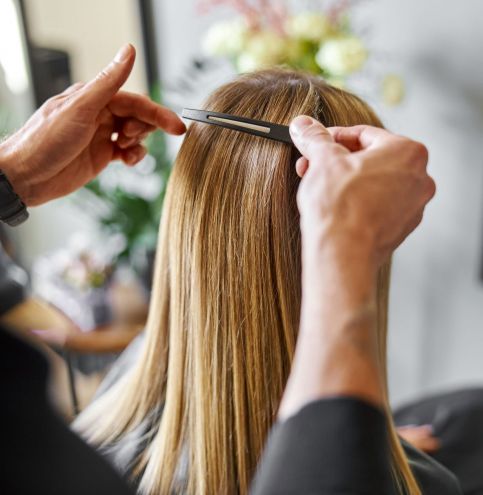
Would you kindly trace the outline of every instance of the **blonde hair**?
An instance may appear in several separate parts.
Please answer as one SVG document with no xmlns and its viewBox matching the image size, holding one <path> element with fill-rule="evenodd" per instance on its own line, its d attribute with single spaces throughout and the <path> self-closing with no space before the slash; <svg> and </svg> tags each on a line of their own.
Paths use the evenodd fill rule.
<svg viewBox="0 0 483 495">
<path fill-rule="evenodd" d="M 294 152 L 290 146 L 226 129 L 195 123 L 189 129 L 174 166 L 163 209 L 150 310 L 143 353 L 132 372 L 115 387 L 94 403 L 80 418 L 77 427 L 92 444 L 104 447 L 120 439 L 140 425 L 156 408 L 163 407 L 161 419 L 152 426 L 147 447 L 137 461 L 136 475 L 140 476 L 140 493 L 246 494 L 277 411 L 289 372 L 296 342 L 301 302 L 301 244 L 296 196 L 299 181 L 294 168 Z M 207 109 L 285 124 L 298 114 L 310 114 L 328 126 L 366 124 L 381 126 L 380 121 L 369 107 L 354 95 L 328 85 L 319 78 L 292 71 L 268 70 L 243 76 L 217 90 L 206 102 Z M 395 432 L 387 400 L 387 417 L 390 433 L 394 476 L 401 489 L 412 495 L 420 492 Z M 378 278 L 378 328 L 381 368 L 386 373 L 386 344 L 389 268 L 388 264 L 380 270 Z M 188 468 L 184 479 L 180 480 L 181 458 L 186 458 Z"/>
</svg>

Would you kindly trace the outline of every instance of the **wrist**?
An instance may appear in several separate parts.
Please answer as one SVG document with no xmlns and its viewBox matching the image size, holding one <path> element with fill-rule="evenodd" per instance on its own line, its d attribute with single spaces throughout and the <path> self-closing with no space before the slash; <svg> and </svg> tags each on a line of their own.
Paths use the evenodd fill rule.
<svg viewBox="0 0 483 495">
<path fill-rule="evenodd" d="M 11 138 L 10 138 L 0 143 L 0 170 L 2 170 L 10 183 L 14 191 L 25 204 L 28 205 L 30 196 L 28 177 L 25 177 L 22 171 L 22 162 L 15 148 L 11 143 Z"/>
<path fill-rule="evenodd" d="M 371 242 L 362 234 L 343 232 L 339 230 L 325 231 L 317 233 L 311 232 L 310 236 L 302 236 L 302 285 L 303 297 L 301 327 L 309 331 L 314 321 L 317 332 L 318 326 L 317 322 L 331 320 L 332 324 L 326 328 L 331 329 L 341 328 L 347 319 L 375 306 L 377 269 L 372 253 Z"/>
<path fill-rule="evenodd" d="M 318 229 L 302 230 L 302 255 L 304 266 L 311 269 L 305 271 L 309 276 L 314 269 L 316 273 L 323 271 L 343 271 L 354 274 L 354 276 L 366 278 L 371 280 L 375 278 L 378 267 L 376 260 L 373 237 L 369 229 L 359 228 L 347 228 L 331 224 Z"/>
</svg>

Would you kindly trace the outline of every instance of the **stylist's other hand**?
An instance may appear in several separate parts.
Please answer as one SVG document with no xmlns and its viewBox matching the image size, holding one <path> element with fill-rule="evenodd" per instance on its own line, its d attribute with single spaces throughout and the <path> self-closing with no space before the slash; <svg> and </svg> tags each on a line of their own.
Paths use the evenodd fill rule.
<svg viewBox="0 0 483 495">
<path fill-rule="evenodd" d="M 131 73 L 135 58 L 135 48 L 127 44 L 118 53 L 112 62 L 93 80 L 85 84 L 78 82 L 62 93 L 48 100 L 28 121 L 21 129 L 0 145 L 0 168 L 4 171 L 17 193 L 27 205 L 37 205 L 68 194 L 84 185 L 95 177 L 114 159 L 120 159 L 128 165 L 135 165 L 145 156 L 146 150 L 141 143 L 147 135 L 159 127 L 171 134 L 179 135 L 185 132 L 185 126 L 175 113 L 158 105 L 145 96 L 119 91 Z M 115 132 L 118 136 L 117 142 L 110 139 Z"/>
<path fill-rule="evenodd" d="M 427 173 L 428 152 L 424 145 L 406 138 L 394 135 L 385 130 L 369 126 L 358 126 L 346 128 L 326 128 L 316 120 L 306 116 L 300 116 L 293 120 L 290 127 L 292 139 L 303 156 L 296 163 L 297 172 L 302 178 L 298 193 L 298 204 L 301 216 L 302 235 L 306 244 L 312 237 L 318 244 L 324 239 L 334 240 L 338 243 L 348 243 L 368 256 L 377 268 L 416 227 L 421 221 L 425 207 L 435 193 L 435 183 Z"/>
</svg>

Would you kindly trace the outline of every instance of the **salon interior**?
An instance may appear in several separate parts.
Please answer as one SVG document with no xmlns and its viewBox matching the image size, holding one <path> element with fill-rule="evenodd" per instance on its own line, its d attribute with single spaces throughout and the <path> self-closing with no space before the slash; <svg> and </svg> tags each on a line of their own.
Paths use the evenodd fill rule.
<svg viewBox="0 0 483 495">
<path fill-rule="evenodd" d="M 422 224 L 395 252 L 392 259 L 388 336 L 388 368 L 390 401 L 400 435 L 432 457 L 444 446 L 444 430 L 464 422 L 483 445 L 483 137 L 483 3 L 479 0 L 461 2 L 376 0 L 223 1 L 219 0 L 0 0 L 0 134 L 5 137 L 15 132 L 40 105 L 75 82 L 91 80 L 127 41 L 137 49 L 136 63 L 124 89 L 143 94 L 181 114 L 183 108 L 200 108 L 211 91 L 241 74 L 278 65 L 308 71 L 334 86 L 355 93 L 371 105 L 387 129 L 423 142 L 430 151 L 429 171 L 437 185 L 437 194 L 426 210 Z M 184 136 L 175 137 L 156 131 L 146 140 L 147 156 L 133 168 L 114 161 L 98 178 L 70 196 L 31 209 L 29 221 L 18 227 L 0 226 L 1 244 L 12 262 L 12 275 L 24 291 L 25 300 L 2 316 L 2 322 L 32 335 L 51 361 L 50 395 L 61 416 L 71 423 L 104 391 L 106 380 L 134 365 L 143 339 L 149 308 L 159 223 L 170 172 Z M 420 419 L 416 411 L 429 401 L 437 405 L 433 420 Z M 470 421 L 453 418 L 453 408 Z"/>
</svg>

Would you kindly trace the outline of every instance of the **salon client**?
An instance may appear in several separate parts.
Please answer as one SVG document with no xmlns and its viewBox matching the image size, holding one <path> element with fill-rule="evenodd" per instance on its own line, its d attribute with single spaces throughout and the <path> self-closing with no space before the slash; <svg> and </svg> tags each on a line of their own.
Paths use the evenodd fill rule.
<svg viewBox="0 0 483 495">
<path fill-rule="evenodd" d="M 303 299 L 300 329 L 294 363 L 280 409 L 278 423 L 267 446 L 253 489 L 254 493 L 387 494 L 392 490 L 386 422 L 380 408 L 384 396 L 374 343 L 375 274 L 379 266 L 421 221 L 424 207 L 434 194 L 434 183 L 426 173 L 427 153 L 423 145 L 372 127 L 326 129 L 313 119 L 301 116 L 291 124 L 292 137 L 303 156 L 295 165 L 302 178 L 298 196 L 303 246 Z M 157 127 L 173 134 L 183 134 L 185 126 L 174 113 L 153 103 L 146 97 L 119 91 L 133 68 L 135 53 L 130 44 L 121 50 L 114 61 L 94 80 L 86 84 L 79 83 L 45 103 L 20 130 L 0 145 L 0 220 L 14 226 L 27 219 L 26 206 L 35 206 L 65 195 L 84 185 L 116 158 L 134 166 L 146 155 L 141 141 Z M 83 443 L 56 416 L 46 398 L 47 363 L 39 352 L 4 328 L 0 332 L 0 426 L 2 466 L 0 488 L 7 493 L 41 493 L 58 494 L 113 493 L 131 493 L 109 466 Z M 113 143 L 111 137 L 114 132 L 119 136 Z"/>
</svg>

